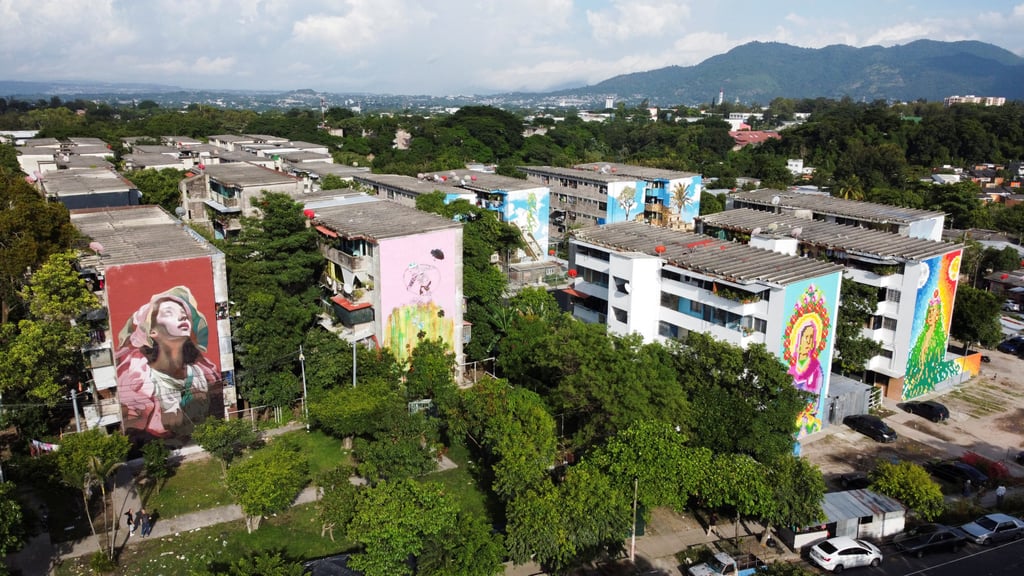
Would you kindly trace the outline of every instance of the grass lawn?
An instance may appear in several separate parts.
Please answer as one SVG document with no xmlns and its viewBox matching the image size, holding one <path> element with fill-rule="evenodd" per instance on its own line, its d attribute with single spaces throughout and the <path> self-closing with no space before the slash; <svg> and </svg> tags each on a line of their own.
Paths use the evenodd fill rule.
<svg viewBox="0 0 1024 576">
<path fill-rule="evenodd" d="M 478 486 L 474 475 L 474 467 L 469 461 L 470 455 L 466 447 L 460 444 L 456 444 L 450 447 L 447 456 L 458 465 L 453 469 L 427 474 L 417 479 L 423 482 L 439 482 L 448 488 L 447 492 L 456 498 L 464 512 L 486 518 L 490 521 L 494 521 L 495 517 L 491 512 L 487 496 Z"/>
<path fill-rule="evenodd" d="M 166 518 L 205 509 L 228 505 L 234 503 L 222 479 L 222 468 L 219 460 L 210 457 L 197 460 L 190 460 L 177 467 L 161 488 L 158 494 L 152 486 L 145 486 L 140 492 L 145 507 L 151 512 L 158 509 L 160 516 Z"/>
<path fill-rule="evenodd" d="M 325 556 L 346 551 L 352 548 L 352 543 L 341 540 L 332 543 L 329 537 L 320 537 L 320 526 L 315 519 L 315 504 L 306 504 L 291 508 L 286 512 L 265 520 L 255 533 L 248 535 L 243 521 L 230 522 L 161 538 L 145 540 L 133 538 L 132 546 L 120 549 L 119 567 L 111 576 L 148 576 L 192 573 L 192 571 L 226 567 L 238 559 L 263 550 L 279 551 L 284 558 L 297 561 Z M 91 574 L 86 557 L 66 561 L 53 572 L 57 576 L 77 576 Z"/>
</svg>

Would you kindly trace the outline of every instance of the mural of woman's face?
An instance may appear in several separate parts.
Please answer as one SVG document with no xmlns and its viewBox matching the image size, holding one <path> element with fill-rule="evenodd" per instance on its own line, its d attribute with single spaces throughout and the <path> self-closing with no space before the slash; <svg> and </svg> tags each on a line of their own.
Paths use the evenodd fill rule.
<svg viewBox="0 0 1024 576">
<path fill-rule="evenodd" d="M 798 357 L 803 358 L 809 357 L 816 344 L 814 334 L 814 330 L 812 326 L 807 326 L 801 330 L 799 343 L 798 346 Z"/>
<path fill-rule="evenodd" d="M 150 333 L 150 337 L 155 340 L 184 340 L 190 338 L 192 330 L 191 319 L 182 305 L 172 300 L 165 300 L 160 302 L 155 310 Z"/>
</svg>

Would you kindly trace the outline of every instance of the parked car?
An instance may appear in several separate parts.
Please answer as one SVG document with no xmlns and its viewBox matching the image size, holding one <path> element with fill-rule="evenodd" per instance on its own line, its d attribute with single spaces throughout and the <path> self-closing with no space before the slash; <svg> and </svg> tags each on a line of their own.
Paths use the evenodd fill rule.
<svg viewBox="0 0 1024 576">
<path fill-rule="evenodd" d="M 929 400 L 925 401 L 908 401 L 899 406 L 906 412 L 917 415 L 937 423 L 949 419 L 949 411 L 946 406 L 936 401 Z"/>
<path fill-rule="evenodd" d="M 844 490 L 866 489 L 870 484 L 870 480 L 868 476 L 865 472 L 857 471 L 840 474 L 838 478 L 839 483 Z"/>
<path fill-rule="evenodd" d="M 997 350 L 1009 354 L 1018 354 L 1024 347 L 1024 337 L 1020 336 L 1015 336 L 1001 342 L 997 347 Z"/>
<path fill-rule="evenodd" d="M 983 516 L 972 522 L 965 524 L 960 527 L 967 534 L 969 539 L 978 544 L 991 544 L 1024 537 L 1024 520 L 1002 513 L 995 513 Z"/>
<path fill-rule="evenodd" d="M 938 524 L 927 524 L 898 537 L 894 541 L 895 547 L 902 552 L 913 555 L 919 558 L 928 552 L 943 550 L 957 551 L 968 539 L 968 534 L 959 528 Z"/>
<path fill-rule="evenodd" d="M 839 573 L 848 568 L 863 566 L 877 566 L 883 561 L 883 555 L 877 547 L 869 542 L 849 537 L 835 537 L 823 541 L 815 545 L 810 549 L 809 556 L 813 563 L 828 571 Z"/>
<path fill-rule="evenodd" d="M 1016 454 L 1015 460 L 1018 464 L 1023 465 L 1024 465 L 1024 451 L 1021 451 Z"/>
<path fill-rule="evenodd" d="M 879 442 L 887 443 L 897 441 L 897 433 L 877 416 L 867 414 L 847 415 L 843 420 L 844 424 L 852 429 L 865 435 Z"/>
<path fill-rule="evenodd" d="M 970 480 L 972 485 L 979 488 L 988 485 L 989 481 L 988 476 L 973 466 L 961 461 L 941 461 L 937 462 L 932 462 L 925 465 L 926 470 L 935 477 L 958 485 L 963 485 L 966 480 Z"/>
</svg>

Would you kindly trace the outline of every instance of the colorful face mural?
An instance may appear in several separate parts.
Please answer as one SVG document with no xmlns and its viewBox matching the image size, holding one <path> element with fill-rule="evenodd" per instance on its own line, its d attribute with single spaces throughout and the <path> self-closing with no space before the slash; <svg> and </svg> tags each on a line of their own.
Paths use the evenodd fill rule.
<svg viewBox="0 0 1024 576">
<path fill-rule="evenodd" d="M 116 331 L 115 342 L 116 376 L 124 430 L 130 436 L 160 438 L 173 442 L 184 442 L 195 426 L 212 414 L 223 416 L 223 384 L 219 366 L 220 353 L 217 334 L 212 267 L 209 257 L 176 261 L 110 267 L 106 272 L 111 328 Z"/>
<path fill-rule="evenodd" d="M 812 282 L 802 282 L 787 288 L 785 302 L 789 315 L 783 337 L 781 357 L 786 365 L 796 388 L 814 395 L 797 419 L 797 436 L 801 437 L 819 431 L 822 426 L 821 416 L 827 394 L 833 345 L 832 325 L 838 298 L 838 273 L 829 276 L 818 278 Z"/>
<path fill-rule="evenodd" d="M 936 385 L 960 372 L 961 366 L 954 361 L 945 361 L 951 318 L 959 274 L 961 251 L 956 251 L 943 256 L 930 259 L 920 264 L 915 303 L 916 307 L 910 341 L 912 346 L 908 359 L 902 395 L 903 400 L 914 398 L 934 390 Z"/>
<path fill-rule="evenodd" d="M 421 339 L 442 339 L 454 352 L 456 307 L 455 264 L 456 259 L 455 230 L 450 229 L 436 232 L 380 241 L 381 283 L 381 306 L 385 314 L 383 329 L 383 344 L 400 360 L 407 359 Z"/>
<path fill-rule="evenodd" d="M 548 220 L 550 199 L 547 190 L 514 191 L 507 195 L 505 220 L 516 225 L 522 232 L 524 240 L 530 248 L 533 258 L 546 260 L 548 252 L 549 233 Z"/>
</svg>

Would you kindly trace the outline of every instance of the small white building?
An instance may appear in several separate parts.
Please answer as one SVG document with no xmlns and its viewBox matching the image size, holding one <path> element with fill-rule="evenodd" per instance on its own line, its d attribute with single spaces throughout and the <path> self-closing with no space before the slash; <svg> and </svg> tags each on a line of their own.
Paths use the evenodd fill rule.
<svg viewBox="0 0 1024 576">
<path fill-rule="evenodd" d="M 784 543 L 794 550 L 800 550 L 826 538 L 844 536 L 879 541 L 884 540 L 904 531 L 906 509 L 900 502 L 890 497 L 865 489 L 826 493 L 821 506 L 826 518 L 825 523 L 794 532 L 786 529 L 780 529 L 779 534 Z"/>
</svg>

